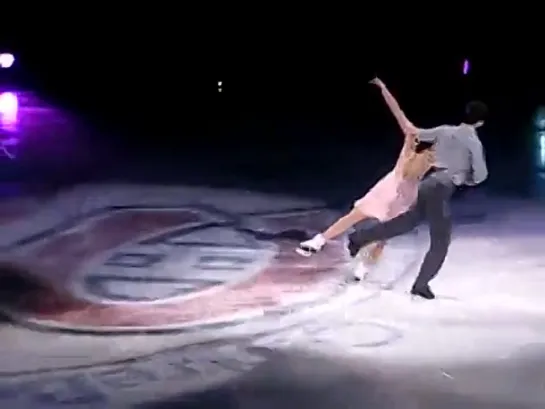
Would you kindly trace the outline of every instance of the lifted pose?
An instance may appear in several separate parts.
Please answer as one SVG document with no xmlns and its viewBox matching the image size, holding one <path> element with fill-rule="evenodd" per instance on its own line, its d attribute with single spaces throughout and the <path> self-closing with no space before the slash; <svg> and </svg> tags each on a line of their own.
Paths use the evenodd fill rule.
<svg viewBox="0 0 545 409">
<path fill-rule="evenodd" d="M 450 199 L 457 186 L 465 185 L 474 186 L 484 181 L 489 176 L 481 142 L 475 130 L 483 124 L 488 110 L 485 104 L 479 101 L 472 101 L 466 107 L 466 116 L 463 123 L 455 126 L 444 125 L 431 129 L 417 129 L 410 124 L 406 132 L 418 134 L 419 147 L 423 144 L 433 145 L 434 161 L 419 182 L 417 198 L 410 208 L 387 221 L 381 221 L 372 226 L 364 226 L 349 235 L 348 249 L 352 256 L 356 256 L 362 248 L 374 242 L 391 238 L 408 232 L 424 221 L 428 222 L 430 237 L 430 245 L 410 293 L 426 299 L 436 298 L 429 286 L 430 281 L 437 275 L 447 255 L 451 239 L 451 228 Z"/>
<path fill-rule="evenodd" d="M 372 224 L 390 219 L 408 210 L 415 201 L 417 196 L 418 181 L 429 168 L 433 160 L 433 152 L 429 149 L 416 153 L 416 135 L 410 132 L 414 127 L 405 116 L 394 97 L 380 79 L 376 78 L 370 82 L 380 89 L 385 101 L 405 134 L 403 146 L 394 168 L 370 189 L 366 195 L 355 202 L 351 211 L 339 219 L 323 232 L 300 244 L 296 251 L 300 254 L 307 257 L 320 250 L 330 240 L 334 239 L 359 222 L 365 221 Z M 378 261 L 385 245 L 385 241 L 379 241 L 369 245 L 360 252 L 361 260 L 354 273 L 355 279 L 361 280 L 372 265 Z"/>
</svg>

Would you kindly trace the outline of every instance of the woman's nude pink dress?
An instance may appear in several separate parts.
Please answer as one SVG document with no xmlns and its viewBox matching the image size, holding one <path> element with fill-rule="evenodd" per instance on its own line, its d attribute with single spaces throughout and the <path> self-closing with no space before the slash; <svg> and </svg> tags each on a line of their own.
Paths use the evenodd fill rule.
<svg viewBox="0 0 545 409">
<path fill-rule="evenodd" d="M 406 177 L 404 169 L 410 159 L 415 155 L 412 148 L 414 139 L 407 137 L 394 169 L 387 174 L 372 187 L 365 196 L 356 201 L 354 205 L 360 212 L 369 217 L 375 217 L 382 221 L 388 220 L 406 212 L 415 201 L 417 197 L 419 177 Z"/>
</svg>

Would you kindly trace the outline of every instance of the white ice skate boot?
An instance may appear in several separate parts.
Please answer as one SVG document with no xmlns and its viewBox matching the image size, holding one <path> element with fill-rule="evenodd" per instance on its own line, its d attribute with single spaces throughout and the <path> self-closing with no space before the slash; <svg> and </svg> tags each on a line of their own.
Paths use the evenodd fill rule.
<svg viewBox="0 0 545 409">
<path fill-rule="evenodd" d="M 295 251 L 299 254 L 305 257 L 309 257 L 314 254 L 321 250 L 326 243 L 326 239 L 324 238 L 322 234 L 318 234 L 311 239 L 300 243 L 298 249 L 297 247 Z"/>
</svg>

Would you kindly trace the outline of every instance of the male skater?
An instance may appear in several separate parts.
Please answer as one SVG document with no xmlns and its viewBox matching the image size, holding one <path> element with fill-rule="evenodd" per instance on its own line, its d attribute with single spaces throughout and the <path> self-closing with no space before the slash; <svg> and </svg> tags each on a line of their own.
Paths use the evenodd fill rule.
<svg viewBox="0 0 545 409">
<path fill-rule="evenodd" d="M 487 178 L 488 173 L 481 143 L 475 129 L 483 124 L 488 110 L 484 102 L 472 101 L 466 107 L 466 117 L 463 123 L 457 126 L 444 125 L 431 129 L 417 129 L 408 122 L 406 133 L 417 133 L 419 143 L 424 147 L 433 144 L 435 152 L 435 159 L 430 169 L 422 178 L 418 187 L 418 195 L 415 204 L 406 212 L 390 220 L 372 225 L 365 226 L 349 235 L 348 248 L 351 256 L 355 257 L 361 248 L 373 242 L 386 240 L 408 232 L 414 228 L 424 219 L 428 222 L 430 234 L 430 247 L 426 255 L 416 280 L 410 293 L 428 299 L 436 298 L 429 286 L 429 282 L 436 276 L 446 257 L 451 238 L 451 226 L 450 199 L 456 187 L 464 184 L 472 186 L 482 182 Z"/>
</svg>

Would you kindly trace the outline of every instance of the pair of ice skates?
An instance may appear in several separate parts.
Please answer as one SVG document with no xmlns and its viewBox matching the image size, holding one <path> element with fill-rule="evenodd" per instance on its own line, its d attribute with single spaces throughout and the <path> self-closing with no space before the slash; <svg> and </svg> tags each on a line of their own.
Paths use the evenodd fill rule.
<svg viewBox="0 0 545 409">
<path fill-rule="evenodd" d="M 362 247 L 354 258 L 356 264 L 352 274 L 353 279 L 358 282 L 365 280 L 374 265 L 370 260 L 368 249 Z M 298 247 L 295 251 L 300 255 L 305 257 L 309 257 L 318 252 L 326 245 L 326 240 L 320 233 L 311 239 L 300 243 Z"/>
<path fill-rule="evenodd" d="M 349 243 L 348 247 L 351 257 L 353 257 L 356 262 L 356 264 L 352 274 L 354 281 L 359 282 L 368 279 L 370 271 L 374 268 L 375 264 L 369 254 L 369 247 L 359 249 L 352 246 L 353 243 Z M 325 246 L 326 241 L 320 233 L 318 235 L 309 240 L 300 243 L 299 247 L 295 251 L 299 254 L 305 257 L 309 257 L 321 250 Z M 435 299 L 435 295 L 427 285 L 421 288 L 412 287 L 410 291 L 411 296 L 428 300 Z"/>
</svg>

